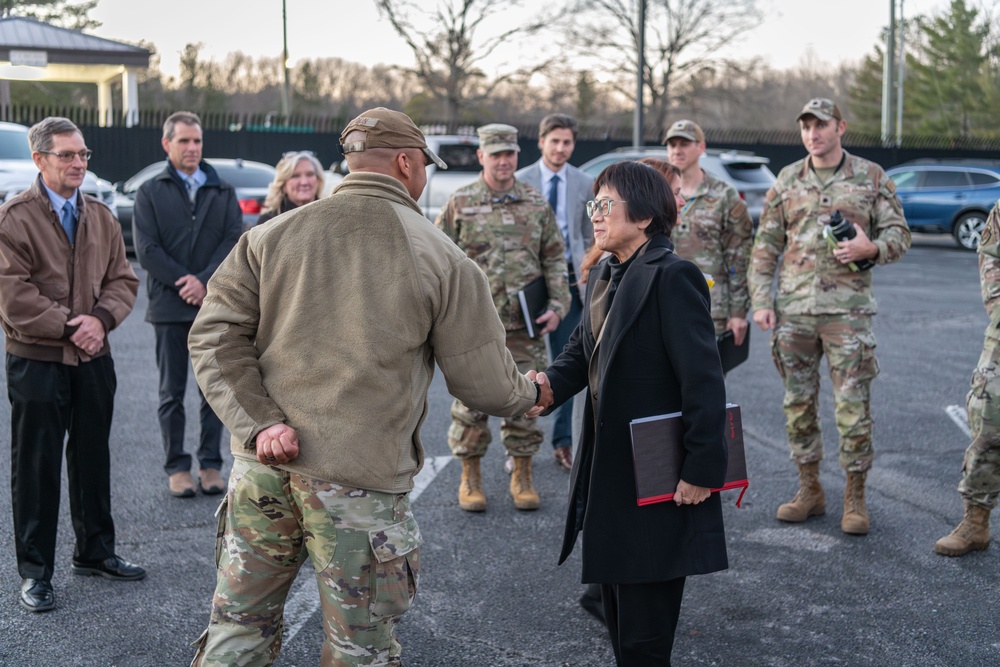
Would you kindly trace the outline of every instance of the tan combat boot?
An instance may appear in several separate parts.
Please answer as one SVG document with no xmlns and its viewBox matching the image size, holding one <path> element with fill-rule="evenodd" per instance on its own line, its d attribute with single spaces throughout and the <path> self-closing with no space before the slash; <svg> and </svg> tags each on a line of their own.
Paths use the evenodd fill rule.
<svg viewBox="0 0 1000 667">
<path fill-rule="evenodd" d="M 511 477 L 510 492 L 514 500 L 515 507 L 520 510 L 534 510 L 540 507 L 540 499 L 533 485 L 532 476 L 532 457 L 528 456 L 514 457 L 514 469 Z"/>
<path fill-rule="evenodd" d="M 990 543 L 989 524 L 990 509 L 985 507 L 966 502 L 964 518 L 950 534 L 938 540 L 935 545 L 934 551 L 939 554 L 947 556 L 962 556 L 972 551 L 986 549 Z"/>
<path fill-rule="evenodd" d="M 481 481 L 480 464 L 481 457 L 462 459 L 462 474 L 459 492 L 459 505 L 462 510 L 473 512 L 483 512 L 486 508 L 486 499 L 482 489 Z"/>
<path fill-rule="evenodd" d="M 845 487 L 844 508 L 841 525 L 842 531 L 847 534 L 858 535 L 865 535 L 869 532 L 870 524 L 865 501 L 864 488 L 867 472 L 853 472 L 847 471 L 847 482 Z"/>
<path fill-rule="evenodd" d="M 799 464 L 800 487 L 794 498 L 789 502 L 779 506 L 776 516 L 781 521 L 797 523 L 806 521 L 807 517 L 825 514 L 825 495 L 819 480 L 819 462 Z"/>
</svg>

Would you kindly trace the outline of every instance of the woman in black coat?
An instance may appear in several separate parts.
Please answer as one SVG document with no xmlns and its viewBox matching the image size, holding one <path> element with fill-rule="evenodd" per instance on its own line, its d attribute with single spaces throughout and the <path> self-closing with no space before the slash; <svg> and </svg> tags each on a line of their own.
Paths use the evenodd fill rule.
<svg viewBox="0 0 1000 667">
<path fill-rule="evenodd" d="M 604 611 L 619 667 L 668 666 L 686 576 L 724 570 L 728 566 L 720 497 L 709 489 L 723 486 L 727 462 L 724 434 L 726 396 L 705 277 L 695 265 L 674 255 L 669 235 L 676 218 L 675 200 L 664 178 L 650 166 L 622 161 L 608 167 L 594 183 L 596 201 L 587 204 L 594 226 L 595 245 L 613 254 L 590 269 L 582 320 L 565 348 L 545 373 L 555 395 L 554 408 L 587 386 L 592 400 L 587 402 L 580 450 L 572 470 L 567 522 L 560 563 L 566 560 L 582 530 L 583 583 L 601 583 Z M 685 460 L 674 501 L 638 506 L 629 427 L 631 420 L 673 412 L 683 412 Z"/>
<path fill-rule="evenodd" d="M 264 203 L 263 210 L 256 224 L 260 225 L 286 212 L 319 199 L 324 187 L 323 169 L 318 159 L 309 151 L 296 151 L 284 154 L 275 168 L 275 179 L 269 186 L 269 191 Z"/>
</svg>

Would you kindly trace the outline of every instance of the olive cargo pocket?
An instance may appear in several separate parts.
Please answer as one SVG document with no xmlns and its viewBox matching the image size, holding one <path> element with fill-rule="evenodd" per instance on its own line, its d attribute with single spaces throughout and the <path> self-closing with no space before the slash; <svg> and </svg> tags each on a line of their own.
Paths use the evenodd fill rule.
<svg viewBox="0 0 1000 667">
<path fill-rule="evenodd" d="M 371 617 L 400 616 L 408 610 L 415 596 L 419 571 L 418 547 L 423 542 L 415 519 L 411 516 L 402 522 L 390 526 L 384 529 L 369 531 L 369 539 L 374 559 L 374 579 L 371 585 Z"/>
</svg>

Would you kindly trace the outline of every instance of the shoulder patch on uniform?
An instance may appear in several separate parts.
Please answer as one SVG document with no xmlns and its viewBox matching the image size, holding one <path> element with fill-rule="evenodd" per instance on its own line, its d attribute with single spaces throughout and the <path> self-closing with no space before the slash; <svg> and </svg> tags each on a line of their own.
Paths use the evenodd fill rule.
<svg viewBox="0 0 1000 667">
<path fill-rule="evenodd" d="M 742 199 L 738 199 L 731 209 L 730 212 L 730 216 L 734 218 L 739 218 L 743 216 L 747 211 L 747 207 L 745 203 Z"/>
<path fill-rule="evenodd" d="M 896 190 L 896 186 L 893 180 L 887 177 L 885 180 L 885 187 L 887 191 L 891 194 L 895 194 Z"/>
</svg>

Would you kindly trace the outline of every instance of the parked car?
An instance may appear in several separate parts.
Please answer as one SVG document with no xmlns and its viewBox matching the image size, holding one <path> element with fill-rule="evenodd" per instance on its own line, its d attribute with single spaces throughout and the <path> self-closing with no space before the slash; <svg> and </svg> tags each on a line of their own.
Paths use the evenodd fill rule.
<svg viewBox="0 0 1000 667">
<path fill-rule="evenodd" d="M 976 251 L 989 212 L 1000 197 L 1000 161 L 957 159 L 920 159 L 907 162 L 886 171 L 893 180 L 909 226 L 915 232 L 951 234 L 963 249 Z"/>
<path fill-rule="evenodd" d="M 775 176 L 768 167 L 769 159 L 747 151 L 708 148 L 701 157 L 699 164 L 709 174 L 734 186 L 745 202 L 755 225 L 758 223 L 766 194 L 775 181 Z M 647 146 L 638 148 L 621 148 L 599 156 L 583 164 L 580 168 L 595 178 L 609 165 L 622 160 L 636 160 L 647 157 L 654 157 L 667 160 L 667 151 L 665 147 Z"/>
<path fill-rule="evenodd" d="M 28 127 L 14 123 L 0 122 L 0 201 L 6 201 L 31 186 L 39 172 L 32 159 L 32 153 L 27 137 Z M 113 214 L 117 215 L 114 189 L 110 182 L 99 178 L 88 170 L 80 189 L 85 193 L 98 198 L 110 208 Z"/>
<path fill-rule="evenodd" d="M 268 191 L 268 186 L 275 178 L 275 169 L 271 166 L 261 163 L 239 159 L 215 158 L 205 159 L 218 173 L 221 179 L 234 186 L 243 216 L 244 229 L 255 226 Z M 141 185 L 162 171 L 166 165 L 166 160 L 147 166 L 125 182 L 115 184 L 118 218 L 122 226 L 122 231 L 128 253 L 134 254 L 132 234 L 132 226 L 134 203 L 137 191 Z"/>
</svg>

